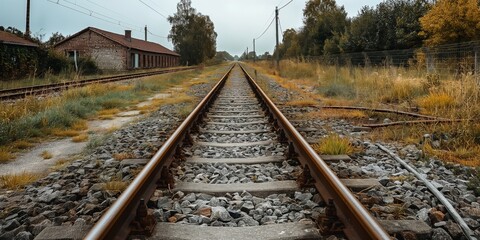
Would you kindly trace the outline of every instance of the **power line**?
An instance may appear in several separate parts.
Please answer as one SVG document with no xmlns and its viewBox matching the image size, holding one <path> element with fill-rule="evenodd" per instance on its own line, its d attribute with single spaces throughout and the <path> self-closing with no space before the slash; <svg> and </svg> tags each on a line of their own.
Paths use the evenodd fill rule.
<svg viewBox="0 0 480 240">
<path fill-rule="evenodd" d="M 275 17 L 273 17 L 269 25 L 268 26 L 259 37 L 255 38 L 257 40 L 263 36 L 271 26 L 275 19 Z"/>
<path fill-rule="evenodd" d="M 153 33 L 149 30 L 147 30 L 148 33 L 154 36 L 162 38 L 168 39 L 168 37 L 158 35 Z"/>
<path fill-rule="evenodd" d="M 288 5 L 292 2 L 294 1 L 292 0 L 290 0 L 290 1 L 278 9 L 279 10 L 280 10 Z"/>
<path fill-rule="evenodd" d="M 158 14 L 166 19 L 168 19 L 166 16 L 155 9 L 143 1 L 141 0 L 139 0 L 139 1 L 152 10 Z"/>
<path fill-rule="evenodd" d="M 106 15 L 90 9 L 82 6 L 76 3 L 71 2 L 67 0 L 63 1 L 74 6 L 79 7 L 77 8 L 76 8 L 60 3 L 60 0 L 55 1 L 51 0 L 46 0 L 50 2 L 66 8 L 83 14 L 112 24 L 124 27 L 131 28 L 135 31 L 141 31 L 141 28 L 132 24 L 126 23 L 119 20 Z M 83 9 L 83 11 L 78 9 L 78 8 Z"/>
<path fill-rule="evenodd" d="M 283 40 L 283 30 L 281 24 L 280 17 L 279 20 L 280 33 L 282 37 Z"/>
<path fill-rule="evenodd" d="M 103 9 L 111 12 L 115 14 L 120 17 L 124 18 L 128 18 L 129 20 L 133 20 L 133 19 L 125 15 L 115 11 L 109 8 L 103 6 L 91 0 L 84 0 Z M 139 25 L 131 24 L 131 25 L 136 27 L 140 29 L 143 28 Z"/>
</svg>

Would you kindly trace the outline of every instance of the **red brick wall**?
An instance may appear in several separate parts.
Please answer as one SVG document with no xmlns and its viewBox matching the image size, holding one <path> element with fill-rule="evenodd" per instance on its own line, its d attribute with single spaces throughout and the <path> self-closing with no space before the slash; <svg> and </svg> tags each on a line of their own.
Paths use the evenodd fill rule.
<svg viewBox="0 0 480 240">
<path fill-rule="evenodd" d="M 76 50 L 81 57 L 89 56 L 95 61 L 100 69 L 112 69 L 117 70 L 132 69 L 132 64 L 131 53 L 135 53 L 139 54 L 139 68 L 147 68 L 170 67 L 177 66 L 179 63 L 179 57 L 169 55 L 145 52 L 132 49 L 131 51 L 119 44 L 91 31 L 87 31 L 55 47 L 55 50 L 63 54 L 67 54 L 70 51 Z"/>
<path fill-rule="evenodd" d="M 66 54 L 70 51 L 76 50 L 81 57 L 89 56 L 95 61 L 100 69 L 109 69 L 122 70 L 127 68 L 127 49 L 120 45 L 92 31 L 87 31 L 55 47 L 55 50 L 61 53 Z"/>
</svg>

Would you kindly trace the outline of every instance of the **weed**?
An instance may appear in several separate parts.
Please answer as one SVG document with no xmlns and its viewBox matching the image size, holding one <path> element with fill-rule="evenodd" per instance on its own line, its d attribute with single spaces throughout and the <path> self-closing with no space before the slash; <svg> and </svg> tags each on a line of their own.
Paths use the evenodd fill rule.
<svg viewBox="0 0 480 240">
<path fill-rule="evenodd" d="M 314 150 L 321 154 L 330 155 L 334 155 L 349 154 L 353 152 L 353 147 L 349 141 L 348 139 L 340 137 L 341 136 L 335 135 L 329 135 L 318 143 L 313 146 Z"/>
<path fill-rule="evenodd" d="M 72 141 L 75 142 L 83 142 L 87 141 L 89 137 L 88 134 L 82 134 L 77 136 L 76 136 L 72 138 Z"/>
<path fill-rule="evenodd" d="M 122 192 L 127 188 L 129 184 L 128 182 L 118 181 L 108 181 L 110 182 L 106 182 L 104 186 L 104 190 L 115 192 Z"/>
<path fill-rule="evenodd" d="M 14 155 L 9 151 L 5 149 L 0 148 L 0 163 L 4 163 L 9 161 L 13 159 L 14 157 Z"/>
<path fill-rule="evenodd" d="M 301 100 L 293 100 L 285 103 L 286 105 L 291 106 L 305 107 L 312 106 L 317 106 L 318 104 L 318 102 L 312 99 L 303 99 Z"/>
<path fill-rule="evenodd" d="M 44 159 L 51 159 L 53 156 L 51 153 L 46 150 L 44 151 L 39 155 Z"/>
<path fill-rule="evenodd" d="M 30 148 L 34 146 L 35 145 L 31 143 L 24 140 L 18 140 L 14 142 L 10 145 L 15 149 L 17 149 L 21 150 Z"/>
<path fill-rule="evenodd" d="M 425 113 L 432 114 L 439 114 L 440 109 L 441 110 L 445 110 L 448 108 L 454 107 L 455 105 L 455 99 L 451 96 L 450 96 L 445 93 L 430 93 L 430 94 L 421 98 L 417 99 L 417 102 L 420 107 L 424 109 Z"/>
<path fill-rule="evenodd" d="M 50 168 L 51 169 L 54 171 L 56 171 L 64 168 L 72 161 L 68 159 L 60 159 L 55 162 L 55 165 Z"/>
<path fill-rule="evenodd" d="M 93 138 L 92 136 L 86 146 L 87 150 L 92 151 L 96 148 L 100 146 L 106 141 L 106 137 L 104 136 L 98 136 L 94 135 Z"/>
<path fill-rule="evenodd" d="M 81 133 L 77 130 L 69 129 L 52 129 L 51 131 L 54 136 L 65 137 L 74 137 L 79 135 Z"/>
<path fill-rule="evenodd" d="M 113 154 L 113 158 L 120 161 L 126 159 L 130 159 L 135 158 L 135 155 L 132 153 L 122 152 L 124 153 L 119 153 Z"/>
<path fill-rule="evenodd" d="M 17 174 L 7 175 L 0 176 L 0 187 L 8 189 L 17 190 L 24 187 L 24 186 L 37 180 L 41 177 L 41 175 L 32 173 L 25 172 Z"/>
</svg>

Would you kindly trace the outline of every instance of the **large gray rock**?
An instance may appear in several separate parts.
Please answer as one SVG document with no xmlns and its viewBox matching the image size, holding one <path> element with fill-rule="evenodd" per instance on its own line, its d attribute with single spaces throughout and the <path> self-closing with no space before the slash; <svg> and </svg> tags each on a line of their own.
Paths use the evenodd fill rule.
<svg viewBox="0 0 480 240">
<path fill-rule="evenodd" d="M 229 213 L 224 207 L 220 206 L 216 206 L 211 208 L 212 211 L 210 219 L 213 221 L 218 220 L 225 222 L 227 222 L 233 220 Z"/>
</svg>

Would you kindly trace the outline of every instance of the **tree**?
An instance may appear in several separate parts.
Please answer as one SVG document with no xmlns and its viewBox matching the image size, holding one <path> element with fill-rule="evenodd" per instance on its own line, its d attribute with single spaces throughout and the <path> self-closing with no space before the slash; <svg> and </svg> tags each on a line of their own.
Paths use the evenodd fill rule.
<svg viewBox="0 0 480 240">
<path fill-rule="evenodd" d="M 168 37 L 173 41 L 175 51 L 181 55 L 180 60 L 182 64 L 193 65 L 199 64 L 215 56 L 216 52 L 216 40 L 217 34 L 214 30 L 214 25 L 209 17 L 196 12 L 196 11 L 191 5 L 191 0 L 181 0 L 177 5 L 177 11 L 173 16 L 169 16 L 168 19 L 172 26 Z"/>
<path fill-rule="evenodd" d="M 421 26 L 423 31 L 419 34 L 426 37 L 425 44 L 431 46 L 465 41 L 480 40 L 480 10 L 478 6 L 477 0 L 438 0 L 427 14 L 420 19 Z"/>
<path fill-rule="evenodd" d="M 281 58 L 286 57 L 297 57 L 301 55 L 301 49 L 298 42 L 298 35 L 295 29 L 292 28 L 285 31 L 284 30 L 282 43 L 279 47 L 279 53 Z"/>
<path fill-rule="evenodd" d="M 64 40 L 66 38 L 61 33 L 57 32 L 53 33 L 52 32 L 52 36 L 45 42 L 46 47 L 48 48 L 52 47 L 56 44 Z"/>
<path fill-rule="evenodd" d="M 339 34 L 343 33 L 348 25 L 347 14 L 343 6 L 339 7 L 334 0 L 309 0 L 306 4 L 304 11 L 304 28 L 300 38 L 300 42 L 304 55 L 319 55 L 323 54 L 325 41 L 335 36 L 335 34 Z"/>
</svg>

